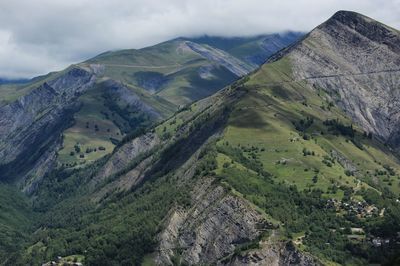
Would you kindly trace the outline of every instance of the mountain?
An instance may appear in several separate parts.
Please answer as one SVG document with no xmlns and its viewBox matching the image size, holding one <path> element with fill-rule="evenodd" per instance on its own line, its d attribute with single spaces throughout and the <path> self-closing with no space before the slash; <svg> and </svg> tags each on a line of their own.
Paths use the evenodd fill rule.
<svg viewBox="0 0 400 266">
<path fill-rule="evenodd" d="M 284 34 L 273 34 L 250 37 L 225 37 L 203 36 L 195 38 L 188 38 L 187 40 L 197 43 L 204 44 L 223 50 L 249 64 L 259 66 L 266 62 L 265 58 L 268 58 L 278 51 L 301 38 L 304 34 L 296 32 L 287 32 Z"/>
<path fill-rule="evenodd" d="M 183 37 L 163 43 L 138 50 L 124 50 L 104 53 L 82 63 L 71 66 L 64 70 L 35 78 L 23 84 L 10 84 L 0 85 L 0 180 L 15 182 L 28 194 L 32 192 L 45 174 L 56 168 L 77 168 L 90 164 L 106 155 L 111 153 L 116 144 L 129 134 L 139 131 L 163 120 L 185 105 L 208 96 L 253 70 L 258 66 L 241 60 L 223 50 L 207 45 L 193 42 Z M 276 51 L 296 40 L 301 34 L 280 34 L 274 40 L 274 47 Z M 247 49 L 246 53 L 250 56 L 259 52 L 254 44 L 254 49 Z M 241 45 L 254 42 L 254 38 L 242 38 Z M 265 54 L 264 61 L 269 56 Z"/>
<path fill-rule="evenodd" d="M 304 41 L 278 54 L 274 60 L 284 55 L 294 62 L 294 79 L 306 80 L 317 88 L 321 88 L 328 92 L 332 100 L 336 102 L 354 121 L 361 125 L 364 130 L 372 133 L 395 149 L 399 146 L 398 118 L 399 109 L 398 105 L 399 99 L 398 89 L 400 85 L 399 75 L 400 67 L 400 50 L 399 46 L 400 36 L 399 31 L 377 22 L 365 16 L 349 12 L 338 12 L 329 20 L 308 34 Z"/>
<path fill-rule="evenodd" d="M 259 68 L 212 95 L 187 105 L 171 116 L 145 130 L 130 134 L 121 140 L 111 154 L 80 168 L 60 168 L 45 175 L 31 195 L 33 214 L 32 237 L 26 237 L 5 256 L 8 264 L 20 265 L 45 263 L 60 255 L 62 261 L 82 259 L 86 265 L 359 265 L 377 264 L 397 265 L 399 261 L 400 204 L 400 165 L 396 141 L 384 134 L 388 121 L 377 112 L 387 113 L 391 121 L 397 117 L 396 109 L 385 110 L 385 94 L 395 95 L 399 63 L 394 52 L 400 46 L 399 32 L 356 12 L 340 11 L 288 48 L 278 52 Z M 80 84 L 87 84 L 101 67 L 74 74 L 79 77 Z M 201 50 L 211 57 L 221 52 L 211 51 L 208 44 Z M 367 124 L 361 118 L 371 113 Z M 380 102 L 382 111 L 376 108 Z"/>
<path fill-rule="evenodd" d="M 118 80 L 141 87 L 177 105 L 183 105 L 210 95 L 242 76 L 254 70 L 265 61 L 269 56 L 299 39 L 302 33 L 289 33 L 238 38 L 203 37 L 193 38 L 180 38 L 150 47 L 138 50 L 126 50 L 104 53 L 86 62 L 105 65 L 105 75 Z M 260 60 L 256 63 L 245 58 L 258 57 Z M 231 40 L 241 40 L 235 42 Z"/>
<path fill-rule="evenodd" d="M 20 84 L 26 83 L 30 80 L 26 79 L 8 79 L 0 78 L 0 85 L 5 84 Z"/>
</svg>

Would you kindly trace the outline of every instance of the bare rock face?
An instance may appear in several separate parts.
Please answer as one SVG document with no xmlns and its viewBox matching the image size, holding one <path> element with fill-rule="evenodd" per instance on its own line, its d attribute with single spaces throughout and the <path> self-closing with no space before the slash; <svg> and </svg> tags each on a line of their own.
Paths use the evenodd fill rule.
<svg viewBox="0 0 400 266">
<path fill-rule="evenodd" d="M 245 200 L 226 191 L 223 187 L 214 185 L 212 179 L 199 181 L 193 192 L 193 206 L 189 211 L 179 207 L 171 211 L 164 230 L 159 236 L 160 242 L 155 258 L 155 264 L 160 265 L 171 265 L 179 259 L 182 264 L 193 265 L 269 265 L 273 266 L 300 265 L 304 266 L 319 265 L 321 264 L 310 255 L 298 251 L 293 244 L 282 241 L 259 241 L 260 248 L 247 251 L 237 252 L 237 248 L 244 244 L 252 242 L 259 242 L 258 237 L 266 230 L 273 232 L 276 227 L 270 223 Z"/>
<path fill-rule="evenodd" d="M 109 80 L 105 82 L 107 89 L 108 95 L 122 100 L 126 104 L 130 106 L 135 108 L 138 112 L 142 112 L 148 114 L 151 118 L 155 120 L 161 118 L 161 114 L 157 112 L 154 108 L 147 104 L 136 94 L 121 83 L 113 80 Z"/>
<path fill-rule="evenodd" d="M 203 57 L 211 61 L 222 65 L 228 69 L 232 73 L 239 77 L 243 76 L 247 74 L 255 69 L 255 67 L 242 61 L 227 53 L 221 50 L 204 45 L 200 45 L 186 40 L 185 44 L 191 49 Z"/>
<path fill-rule="evenodd" d="M 394 148 L 400 147 L 400 42 L 400 32 L 357 13 L 344 11 L 339 11 L 330 19 L 315 29 L 307 36 L 302 41 L 278 55 L 275 59 L 286 56 L 290 59 L 293 70 L 294 80 L 306 80 L 316 88 L 321 88 L 329 93 L 334 101 L 355 121 L 362 126 L 365 131 L 371 132 L 376 136 L 389 143 Z"/>
<path fill-rule="evenodd" d="M 175 255 L 181 257 L 183 262 L 190 265 L 205 264 L 215 264 L 220 260 L 234 252 L 235 248 L 240 244 L 254 240 L 260 235 L 261 231 L 268 224 L 260 213 L 254 210 L 249 203 L 227 192 L 220 186 L 212 186 L 212 180 L 209 180 L 197 186 L 193 194 L 194 207 L 189 210 L 177 209 L 173 211 L 167 223 L 166 229 L 161 233 L 159 250 L 156 261 L 158 265 L 172 264 L 172 259 Z"/>
<path fill-rule="evenodd" d="M 50 163 L 55 156 L 54 152 L 46 150 L 51 147 L 55 147 L 54 143 L 58 140 L 63 129 L 69 126 L 74 113 L 79 107 L 75 100 L 87 89 L 92 85 L 95 79 L 94 69 L 85 69 L 77 67 L 72 67 L 64 73 L 50 81 L 44 83 L 19 99 L 11 103 L 0 108 L 0 180 L 16 180 L 25 179 L 28 172 L 30 172 L 35 166 L 40 167 L 39 162 L 45 162 Z M 43 166 L 41 171 L 47 167 Z"/>
<path fill-rule="evenodd" d="M 227 265 L 236 266 L 241 266 L 250 265 L 259 266 L 263 265 L 274 266 L 305 266 L 322 265 L 321 263 L 311 256 L 307 254 L 303 253 L 299 251 L 294 247 L 292 243 L 276 242 L 272 243 L 267 241 L 268 242 L 261 243 L 262 249 L 249 251 L 244 254 L 241 254 L 234 257 Z"/>
<path fill-rule="evenodd" d="M 48 147 L 41 155 L 38 159 L 30 168 L 26 173 L 23 178 L 20 182 L 20 186 L 23 192 L 29 195 L 33 194 L 39 185 L 42 178 L 44 176 L 52 170 L 57 166 L 57 151 L 61 148 L 62 144 L 62 139 L 61 137 L 52 143 Z"/>
<path fill-rule="evenodd" d="M 105 178 L 108 177 L 129 166 L 129 164 L 139 156 L 149 151 L 159 144 L 160 140 L 156 133 L 147 133 L 136 138 L 120 147 L 111 157 L 107 162 L 101 169 L 95 179 L 96 182 L 99 182 Z"/>
</svg>

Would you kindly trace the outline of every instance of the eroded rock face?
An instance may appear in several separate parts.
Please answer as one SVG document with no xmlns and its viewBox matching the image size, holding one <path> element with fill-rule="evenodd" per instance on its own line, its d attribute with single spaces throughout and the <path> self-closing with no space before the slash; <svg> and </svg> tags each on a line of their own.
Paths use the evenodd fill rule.
<svg viewBox="0 0 400 266">
<path fill-rule="evenodd" d="M 362 15 L 352 12 L 340 11 L 325 23 L 315 29 L 301 42 L 284 52 L 292 62 L 294 80 L 306 80 L 316 88 L 321 88 L 328 92 L 332 98 L 353 120 L 361 125 L 365 131 L 374 133 L 374 135 L 389 143 L 395 148 L 399 148 L 400 140 L 400 33 L 393 29 Z"/>
<path fill-rule="evenodd" d="M 108 96 L 116 98 L 121 100 L 132 108 L 133 106 L 137 111 L 145 113 L 155 120 L 160 118 L 163 116 L 157 112 L 154 108 L 147 104 L 137 95 L 133 91 L 129 89 L 121 83 L 113 80 L 109 80 L 105 82 L 105 87 L 107 88 L 107 92 Z"/>
<path fill-rule="evenodd" d="M 268 229 L 272 234 L 270 239 L 274 238 L 276 226 L 270 223 L 245 200 L 233 195 L 222 187 L 214 184 L 212 179 L 207 179 L 198 182 L 193 192 L 193 206 L 189 211 L 179 207 L 171 211 L 164 230 L 159 236 L 160 242 L 155 258 L 156 265 L 172 265 L 174 260 L 179 259 L 181 263 L 189 265 L 269 265 L 274 266 L 299 265 L 308 266 L 321 264 L 310 255 L 298 251 L 293 244 L 278 240 L 272 240 L 260 241 L 260 249 L 250 249 L 249 251 L 235 252 L 241 245 L 254 241 L 259 242 L 258 237 Z"/>
<path fill-rule="evenodd" d="M 94 69 L 84 69 L 77 67 L 73 67 L 63 74 L 54 79 L 44 83 L 27 94 L 10 104 L 0 107 L 0 157 L 1 161 L 0 170 L 0 180 L 16 180 L 27 177 L 26 175 L 37 162 L 47 162 L 51 161 L 55 154 L 47 149 L 51 147 L 55 147 L 54 144 L 59 138 L 62 131 L 69 126 L 74 112 L 78 110 L 79 106 L 75 100 L 87 89 L 92 85 L 95 79 Z"/>
<path fill-rule="evenodd" d="M 214 264 L 225 257 L 233 253 L 237 245 L 256 239 L 260 234 L 267 223 L 261 215 L 251 207 L 249 203 L 239 198 L 228 193 L 220 186 L 213 186 L 211 179 L 196 187 L 193 193 L 194 206 L 189 210 L 178 209 L 174 210 L 168 222 L 165 230 L 160 236 L 160 243 L 159 252 L 156 260 L 158 265 L 172 264 L 171 259 L 174 255 L 179 255 L 183 262 L 191 265 L 198 264 Z"/>
<path fill-rule="evenodd" d="M 98 174 L 94 181 L 97 183 L 114 174 L 121 170 L 125 169 L 128 165 L 140 155 L 145 153 L 149 151 L 159 144 L 160 140 L 157 134 L 151 132 L 144 135 L 142 135 L 125 144 L 118 149 L 101 169 Z"/>
<path fill-rule="evenodd" d="M 247 74 L 255 69 L 255 67 L 244 62 L 223 51 L 218 49 L 200 45 L 186 40 L 185 44 L 191 49 L 203 57 L 213 62 L 220 64 L 226 68 L 235 75 L 239 77 L 243 76 Z"/>
</svg>

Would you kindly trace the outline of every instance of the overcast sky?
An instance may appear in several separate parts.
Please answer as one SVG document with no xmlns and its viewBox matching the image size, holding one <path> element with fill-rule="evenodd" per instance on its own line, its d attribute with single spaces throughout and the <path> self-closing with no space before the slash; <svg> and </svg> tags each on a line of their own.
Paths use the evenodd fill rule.
<svg viewBox="0 0 400 266">
<path fill-rule="evenodd" d="M 72 63 L 78 62 L 105 51 L 126 48 L 139 48 L 180 36 L 195 36 L 203 34 L 229 36 L 242 36 L 278 32 L 289 30 L 298 31 L 308 31 L 327 19 L 337 10 L 352 10 L 362 13 L 398 29 L 400 28 L 400 0 L 231 0 L 72 0 L 0 0 L 0 76 L 9 78 L 30 77 L 61 69 Z"/>
</svg>

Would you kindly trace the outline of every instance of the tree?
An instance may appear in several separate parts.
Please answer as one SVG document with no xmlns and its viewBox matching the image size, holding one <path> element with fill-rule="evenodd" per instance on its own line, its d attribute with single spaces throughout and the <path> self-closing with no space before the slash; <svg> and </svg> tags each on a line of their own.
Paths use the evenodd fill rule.
<svg viewBox="0 0 400 266">
<path fill-rule="evenodd" d="M 75 144 L 74 147 L 76 153 L 80 153 L 81 150 L 79 145 L 77 144 Z"/>
</svg>

